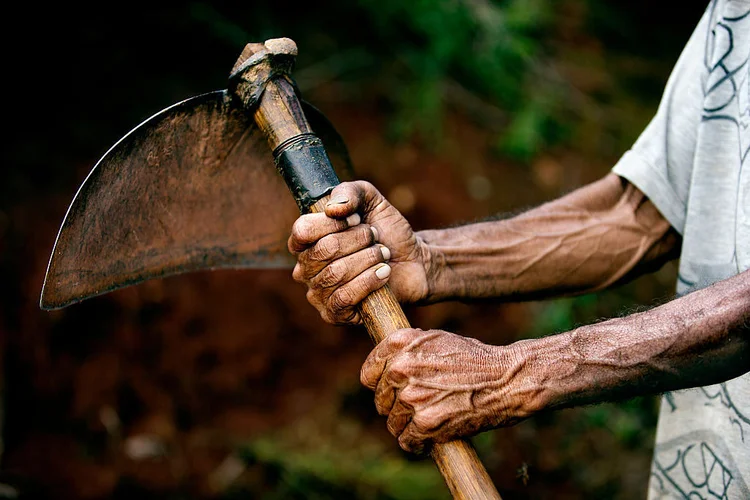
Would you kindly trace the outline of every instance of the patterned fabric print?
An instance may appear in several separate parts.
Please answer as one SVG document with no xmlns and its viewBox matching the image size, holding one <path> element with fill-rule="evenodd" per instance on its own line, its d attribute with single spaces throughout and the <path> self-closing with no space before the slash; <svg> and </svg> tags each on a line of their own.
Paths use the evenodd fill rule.
<svg viewBox="0 0 750 500">
<path fill-rule="evenodd" d="M 750 267 L 750 134 L 750 0 L 714 0 L 709 6 L 675 66 L 656 115 L 629 152 L 624 155 L 613 170 L 642 190 L 683 237 L 677 288 L 678 294 L 686 294 L 742 272 Z M 650 498 L 725 499 L 750 499 L 750 373 L 721 384 L 670 393 L 663 397 L 659 420 L 649 492 Z"/>
<path fill-rule="evenodd" d="M 740 466 L 750 464 L 746 453 L 743 459 L 731 451 L 725 441 L 728 437 L 732 442 L 732 448 L 745 447 L 747 452 L 750 444 L 750 419 L 747 408 L 740 408 L 732 397 L 733 385 L 744 383 L 741 379 L 688 391 L 675 392 L 665 395 L 662 402 L 662 421 L 670 422 L 669 415 L 680 410 L 690 412 L 698 405 L 703 405 L 702 415 L 710 414 L 729 433 L 722 435 L 713 430 L 703 430 L 693 431 L 657 445 L 652 465 L 651 498 L 728 499 L 750 499 L 750 490 L 745 480 L 748 472 Z"/>
<path fill-rule="evenodd" d="M 706 34 L 702 79 L 703 107 L 695 151 L 690 192 L 688 198 L 683 250 L 678 287 L 679 293 L 686 293 L 741 272 L 750 266 L 750 246 L 746 242 L 750 229 L 750 175 L 745 167 L 750 149 L 750 64 L 750 4 L 743 2 L 716 1 L 709 6 L 710 21 Z M 650 486 L 650 498 L 727 499 L 750 499 L 750 374 L 720 384 L 667 394 L 663 398 Z"/>
<path fill-rule="evenodd" d="M 745 166 L 750 145 L 750 108 L 748 104 L 748 57 L 750 53 L 750 6 L 743 2 L 715 2 L 710 8 L 712 21 L 706 30 L 701 83 L 703 94 L 703 106 L 692 168 L 692 180 L 688 201 L 678 293 L 684 293 L 734 275 L 750 265 L 750 245 L 737 240 L 750 234 L 750 185 L 747 178 L 749 174 Z"/>
</svg>

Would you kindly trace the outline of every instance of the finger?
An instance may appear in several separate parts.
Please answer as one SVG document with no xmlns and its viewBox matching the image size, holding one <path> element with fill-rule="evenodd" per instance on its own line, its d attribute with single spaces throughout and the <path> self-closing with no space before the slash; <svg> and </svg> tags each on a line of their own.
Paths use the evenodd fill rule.
<svg viewBox="0 0 750 500">
<path fill-rule="evenodd" d="M 308 301 L 320 314 L 322 319 L 328 323 L 333 324 L 339 324 L 328 314 L 327 305 L 327 296 L 323 295 L 320 290 L 312 289 L 308 289 L 306 296 Z M 352 312 L 351 316 L 346 318 L 345 324 L 352 324 L 352 325 L 361 323 L 361 317 L 356 308 Z"/>
<path fill-rule="evenodd" d="M 306 281 L 317 275 L 331 262 L 372 246 L 376 241 L 376 232 L 372 226 L 361 224 L 338 233 L 329 234 L 320 239 L 312 246 L 298 255 L 299 269 L 292 274 L 296 281 Z M 359 266 L 359 274 L 367 268 L 385 259 L 381 259 L 366 266 Z M 384 253 L 390 259 L 390 250 Z"/>
<path fill-rule="evenodd" d="M 416 431 L 413 418 L 405 427 L 398 437 L 398 442 L 401 448 L 408 452 L 416 454 L 422 454 L 426 452 L 432 444 L 430 441 Z"/>
<path fill-rule="evenodd" d="M 387 338 L 376 346 L 368 356 L 362 366 L 360 373 L 360 381 L 363 386 L 372 390 L 375 390 L 380 382 L 387 360 L 387 356 L 380 355 L 381 348 L 388 340 Z"/>
<path fill-rule="evenodd" d="M 385 261 L 391 256 L 387 248 L 381 245 L 374 245 L 337 260 L 326 266 L 310 280 L 310 288 L 333 288 L 342 286 L 376 265 Z M 365 284 L 368 288 L 364 291 L 366 296 L 382 286 L 382 279 L 376 274 L 374 279 L 368 280 Z M 382 269 L 376 269 L 381 275 L 389 272 Z"/>
<path fill-rule="evenodd" d="M 390 412 L 387 421 L 387 426 L 388 430 L 394 437 L 399 438 L 399 437 L 410 422 L 411 422 L 414 412 L 412 408 L 400 401 L 397 400 Z"/>
<path fill-rule="evenodd" d="M 300 253 L 312 245 L 325 236 L 330 234 L 339 232 L 359 224 L 362 218 L 357 214 L 353 214 L 345 219 L 333 219 L 322 213 L 301 215 L 294 223 L 288 242 L 288 249 L 293 254 Z"/>
<path fill-rule="evenodd" d="M 411 342 L 417 336 L 421 336 L 424 332 L 419 329 L 406 328 L 399 330 L 390 334 L 373 349 L 365 361 L 361 369 L 360 376 L 360 380 L 363 385 L 371 390 L 375 390 L 379 382 L 388 360 L 396 353 Z M 392 372 L 398 372 L 398 370 L 391 369 Z"/>
<path fill-rule="evenodd" d="M 379 380 L 375 389 L 375 395 L 374 400 L 376 409 L 379 415 L 389 415 L 393 408 L 396 398 L 396 394 L 397 388 L 389 381 L 384 377 L 381 376 L 380 380 Z"/>
<path fill-rule="evenodd" d="M 385 199 L 380 192 L 371 184 L 365 181 L 341 182 L 331 193 L 331 197 L 325 208 L 325 212 L 329 217 L 338 218 L 346 217 L 356 212 L 365 213 Z"/>
<path fill-rule="evenodd" d="M 379 264 L 368 269 L 343 285 L 337 288 L 328 298 L 328 311 L 335 322 L 348 323 L 347 319 L 352 317 L 353 308 L 366 298 L 369 294 L 385 285 L 387 282 L 391 272 L 391 267 L 387 264 Z"/>
<path fill-rule="evenodd" d="M 407 368 L 408 364 L 403 362 L 397 356 L 390 356 L 384 365 L 383 374 L 380 378 L 375 389 L 375 405 L 377 410 L 380 415 L 387 415 L 391 412 L 394 405 L 399 401 L 407 407 L 412 406 L 408 403 L 405 403 L 403 399 L 399 394 L 399 391 L 408 391 L 407 383 L 408 385 L 409 376 Z"/>
</svg>

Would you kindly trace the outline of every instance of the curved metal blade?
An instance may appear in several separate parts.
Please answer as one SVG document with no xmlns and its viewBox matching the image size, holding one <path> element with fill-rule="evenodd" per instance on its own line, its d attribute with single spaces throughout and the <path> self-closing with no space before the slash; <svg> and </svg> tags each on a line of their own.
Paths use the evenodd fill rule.
<svg viewBox="0 0 750 500">
<path fill-rule="evenodd" d="M 67 213 L 58 235 L 45 278 L 40 304 L 43 309 L 61 308 L 84 299 L 152 278 L 209 268 L 290 267 L 295 263 L 285 246 L 292 223 L 300 213 L 274 166 L 271 153 L 264 137 L 247 114 L 235 106 L 225 91 L 216 91 L 180 102 L 152 116 L 121 139 L 100 159 L 79 189 Z M 344 174 L 352 172 L 345 146 L 330 124 L 321 125 L 321 114 L 312 108 L 310 121 L 325 130 L 319 131 L 322 139 L 328 138 L 332 163 Z"/>
</svg>

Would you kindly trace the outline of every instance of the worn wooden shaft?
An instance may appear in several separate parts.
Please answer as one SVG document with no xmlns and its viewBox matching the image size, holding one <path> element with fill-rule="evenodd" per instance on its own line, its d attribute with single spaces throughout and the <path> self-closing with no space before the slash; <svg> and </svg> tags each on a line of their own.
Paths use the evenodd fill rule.
<svg viewBox="0 0 750 500">
<path fill-rule="evenodd" d="M 255 112 L 254 117 L 256 122 L 267 138 L 272 151 L 276 149 L 280 144 L 300 134 L 312 132 L 291 84 L 283 78 L 277 78 L 268 82 L 260 102 Z"/>
<path fill-rule="evenodd" d="M 454 498 L 471 500 L 478 499 L 501 499 L 471 443 L 464 440 L 457 440 L 451 442 L 433 445 L 431 455 L 446 482 Z M 385 285 L 368 296 L 359 306 L 359 312 L 370 336 L 376 345 L 396 330 L 410 327 L 409 322 L 389 286 Z M 311 212 L 323 212 L 329 197 L 327 196 L 311 206 Z"/>
<path fill-rule="evenodd" d="M 464 500 L 501 499 L 471 444 L 466 441 L 459 440 L 434 446 L 431 453 L 454 498 Z M 311 133 L 310 127 L 302 112 L 300 104 L 294 94 L 291 84 L 283 78 L 276 78 L 268 83 L 254 115 L 256 122 L 266 135 L 272 150 L 302 134 Z M 398 329 L 411 327 L 391 289 L 387 285 L 368 296 L 359 306 L 359 311 L 369 334 L 376 344 Z M 312 212 L 323 212 L 330 196 L 324 196 L 308 208 Z"/>
<path fill-rule="evenodd" d="M 472 445 L 467 440 L 456 440 L 450 442 L 434 445 L 431 452 L 432 457 L 455 499 L 470 500 L 478 499 L 501 500 L 501 498 Z"/>
</svg>

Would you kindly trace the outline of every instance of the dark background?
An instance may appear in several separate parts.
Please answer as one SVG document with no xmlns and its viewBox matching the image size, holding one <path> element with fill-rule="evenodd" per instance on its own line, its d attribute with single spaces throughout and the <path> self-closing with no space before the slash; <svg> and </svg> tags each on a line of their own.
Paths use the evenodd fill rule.
<svg viewBox="0 0 750 500">
<path fill-rule="evenodd" d="M 400 453 L 358 381 L 359 366 L 371 347 L 363 329 L 325 326 L 286 271 L 226 271 L 174 277 L 147 283 L 52 313 L 38 310 L 38 297 L 55 235 L 74 192 L 98 157 L 137 123 L 173 102 L 225 86 L 228 73 L 245 42 L 287 35 L 300 46 L 296 77 L 304 96 L 327 114 L 349 144 L 358 176 L 373 181 L 418 228 L 445 226 L 535 205 L 604 175 L 638 135 L 653 114 L 671 67 L 706 5 L 694 0 L 663 12 L 650 1 L 400 2 L 393 0 L 322 3 L 241 2 L 191 3 L 171 7 L 139 3 L 44 7 L 27 1 L 5 17 L 4 60 L 6 142 L 0 176 L 0 345 L 2 349 L 3 481 L 6 487 L 33 496 L 63 498 L 435 498 L 448 495 L 432 464 Z M 645 492 L 656 414 L 656 399 L 646 399 L 540 415 L 513 428 L 484 433 L 474 440 L 503 498 L 643 497 Z M 670 296 L 675 270 L 671 264 L 658 273 L 607 293 L 540 303 L 444 304 L 406 311 L 415 326 L 442 328 L 498 344 L 560 331 Z"/>
</svg>

